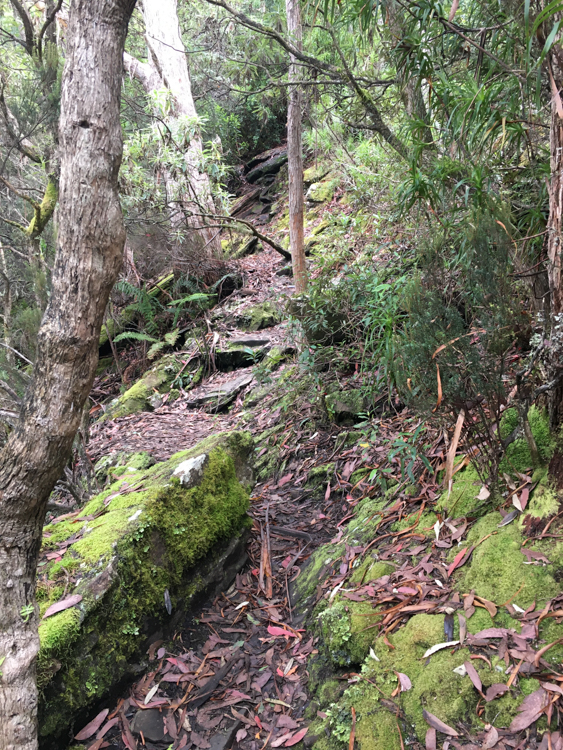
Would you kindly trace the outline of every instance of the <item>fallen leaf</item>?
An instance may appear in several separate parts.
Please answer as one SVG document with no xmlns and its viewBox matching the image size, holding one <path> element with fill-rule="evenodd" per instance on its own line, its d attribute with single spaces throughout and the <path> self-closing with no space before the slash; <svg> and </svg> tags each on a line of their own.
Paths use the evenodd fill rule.
<svg viewBox="0 0 563 750">
<path fill-rule="evenodd" d="M 295 637 L 294 633 L 283 628 L 271 625 L 269 625 L 267 629 L 269 634 L 275 637 L 284 636 L 282 637 L 291 638 Z"/>
<path fill-rule="evenodd" d="M 76 605 L 83 600 L 83 596 L 75 594 L 52 605 L 48 608 L 44 614 L 42 619 L 45 619 L 57 613 L 65 610 Z"/>
<path fill-rule="evenodd" d="M 109 709 L 104 709 L 78 733 L 75 737 L 75 739 L 80 741 L 88 739 L 94 735 L 98 730 L 106 718 L 109 713 Z"/>
<path fill-rule="evenodd" d="M 244 728 L 242 728 L 237 731 L 236 736 L 236 742 L 240 742 L 247 737 L 247 730 Z"/>
<path fill-rule="evenodd" d="M 473 665 L 467 660 L 464 664 L 468 675 L 472 683 L 477 690 L 481 693 L 482 691 L 482 683 L 477 671 Z"/>
<path fill-rule="evenodd" d="M 507 685 L 503 684 L 492 684 L 487 690 L 485 694 L 485 701 L 489 702 L 506 693 L 509 689 Z"/>
<path fill-rule="evenodd" d="M 438 731 L 451 736 L 457 737 L 458 733 L 453 729 L 429 712 L 423 709 L 423 717 L 430 726 Z"/>
<path fill-rule="evenodd" d="M 423 658 L 427 658 L 438 651 L 449 647 L 457 645 L 460 643 L 458 639 L 454 641 L 451 641 L 434 645 L 430 648 L 424 653 Z"/>
<path fill-rule="evenodd" d="M 496 744 L 498 740 L 499 736 L 498 732 L 495 727 L 491 727 L 485 736 L 482 746 L 482 750 L 491 750 Z"/>
<path fill-rule="evenodd" d="M 464 643 L 467 632 L 467 623 L 466 619 L 462 614 L 458 612 L 459 632 L 460 636 L 459 641 L 460 639 L 460 645 Z"/>
<path fill-rule="evenodd" d="M 502 638 L 508 635 L 510 631 L 505 628 L 496 628 L 488 628 L 477 633 L 472 637 L 484 639 L 488 638 Z"/>
<path fill-rule="evenodd" d="M 400 684 L 401 688 L 401 692 L 410 690 L 412 687 L 411 681 L 407 675 L 399 672 L 395 672 Z"/>
<path fill-rule="evenodd" d="M 448 568 L 447 573 L 447 577 L 449 578 L 454 570 L 456 569 L 461 562 L 468 548 L 464 548 L 455 556 L 454 560 Z"/>
<path fill-rule="evenodd" d="M 542 682 L 541 685 L 545 690 L 558 693 L 563 696 L 563 689 L 559 686 L 552 683 Z"/>
<path fill-rule="evenodd" d="M 496 605 L 492 602 L 481 597 L 476 596 L 475 599 L 479 601 L 483 606 L 488 611 L 493 619 L 496 615 L 498 611 Z"/>
<path fill-rule="evenodd" d="M 427 729 L 426 738 L 426 750 L 436 750 L 437 746 L 436 729 L 432 727 Z"/>
<path fill-rule="evenodd" d="M 305 727 L 298 732 L 290 739 L 285 743 L 284 747 L 290 747 L 296 744 L 301 741 L 308 731 L 308 727 Z"/>
</svg>

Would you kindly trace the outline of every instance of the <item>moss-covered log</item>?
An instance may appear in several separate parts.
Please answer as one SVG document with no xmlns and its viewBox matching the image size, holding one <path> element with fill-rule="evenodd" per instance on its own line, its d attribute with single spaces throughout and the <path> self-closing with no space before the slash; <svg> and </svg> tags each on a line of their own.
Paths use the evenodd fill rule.
<svg viewBox="0 0 563 750">
<path fill-rule="evenodd" d="M 41 621 L 40 629 L 39 686 L 41 691 L 40 732 L 44 747 L 62 746 L 73 721 L 82 719 L 85 711 L 104 697 L 116 684 L 142 670 L 148 641 L 157 632 L 167 632 L 193 604 L 196 597 L 228 581 L 242 562 L 240 543 L 247 525 L 248 489 L 252 475 L 250 460 L 254 442 L 248 433 L 233 432 L 211 437 L 189 450 L 177 453 L 167 461 L 141 471 L 131 464 L 121 467 L 121 475 L 112 485 L 89 501 L 80 516 L 53 523 L 45 529 L 44 547 L 55 549 L 66 540 L 73 540 L 60 560 L 43 567 L 37 590 L 42 613 L 63 596 L 69 572 L 77 582 L 69 593 L 83 596 L 78 605 Z M 173 609 L 167 612 L 165 592 Z M 120 473 L 119 467 L 112 468 L 113 477 Z"/>
</svg>

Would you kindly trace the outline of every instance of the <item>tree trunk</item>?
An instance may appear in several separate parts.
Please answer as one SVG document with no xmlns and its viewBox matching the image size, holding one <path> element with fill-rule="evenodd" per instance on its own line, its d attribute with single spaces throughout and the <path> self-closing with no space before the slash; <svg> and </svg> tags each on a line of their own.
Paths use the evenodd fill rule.
<svg viewBox="0 0 563 750">
<path fill-rule="evenodd" d="M 420 131 L 420 137 L 423 142 L 429 145 L 433 143 L 432 131 L 429 125 L 429 118 L 419 79 L 411 76 L 403 69 L 398 69 L 397 74 L 399 86 L 399 92 L 408 116 L 416 119 L 424 124 Z M 387 16 L 391 33 L 397 45 L 402 44 L 407 33 L 405 18 L 406 11 L 396 0 L 392 0 L 387 5 Z M 390 61 L 397 64 L 397 59 Z"/>
<path fill-rule="evenodd" d="M 39 332 L 36 364 L 17 425 L 0 454 L 0 655 L 2 676 L 0 682 L 0 750 L 35 750 L 37 746 L 37 698 L 35 664 L 39 646 L 35 585 L 36 567 L 48 497 L 67 460 L 95 372 L 100 328 L 108 297 L 120 268 L 125 237 L 117 188 L 122 149 L 119 109 L 123 49 L 129 18 L 136 0 L 73 0 L 70 11 L 66 63 L 63 76 L 59 134 L 61 150 L 61 169 L 57 251 L 52 278 L 52 295 Z M 36 609 L 27 622 L 24 607 Z"/>
<path fill-rule="evenodd" d="M 546 312 L 546 322 L 549 326 L 552 345 L 548 367 L 548 376 L 550 381 L 555 382 L 562 374 L 562 357 L 563 347 L 560 327 L 563 322 L 562 253 L 563 176 L 563 106 L 561 100 L 561 92 L 563 88 L 563 56 L 556 43 L 549 56 L 547 61 L 551 90 L 550 161 L 551 176 L 549 186 L 549 216 L 547 226 L 547 271 L 549 287 L 549 308 Z M 559 426 L 563 417 L 563 384 L 560 380 L 549 393 L 548 402 L 551 427 L 555 428 Z M 554 20 L 560 20 L 561 14 L 555 15 Z"/>
<path fill-rule="evenodd" d="M 144 0 L 143 9 L 150 65 L 143 64 L 126 55 L 125 62 L 127 69 L 140 80 L 147 92 L 166 88 L 172 97 L 174 117 L 198 118 L 191 89 L 191 83 L 184 46 L 181 38 L 177 10 L 177 0 Z M 204 214 L 216 214 L 208 175 L 201 171 L 203 148 L 200 133 L 196 131 L 185 151 L 189 189 L 187 195 L 178 195 L 179 189 L 172 175 L 166 175 L 167 190 L 176 201 L 172 213 L 178 215 L 178 209 L 183 208 L 187 213 Z M 200 217 L 188 217 L 188 225 L 197 230 L 209 255 L 218 254 L 220 250 L 219 229 L 207 228 Z M 178 226 L 178 219 L 171 222 Z"/>
<path fill-rule="evenodd" d="M 288 153 L 289 197 L 289 230 L 293 272 L 296 294 L 301 294 L 305 292 L 307 287 L 307 273 L 304 248 L 304 209 L 302 143 L 302 99 L 301 88 L 298 84 L 289 88 L 289 96 L 287 126 Z M 290 40 L 298 50 L 302 51 L 302 30 L 299 0 L 286 0 L 287 27 Z M 295 57 L 290 55 L 289 82 L 300 79 L 300 68 Z"/>
</svg>

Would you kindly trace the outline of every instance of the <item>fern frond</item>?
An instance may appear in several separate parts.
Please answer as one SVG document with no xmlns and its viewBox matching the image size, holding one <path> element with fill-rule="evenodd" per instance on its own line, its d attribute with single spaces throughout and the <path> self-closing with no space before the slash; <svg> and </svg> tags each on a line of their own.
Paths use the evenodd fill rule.
<svg viewBox="0 0 563 750">
<path fill-rule="evenodd" d="M 145 341 L 154 343 L 159 341 L 155 338 L 147 334 L 138 332 L 131 331 L 127 331 L 121 333 L 114 338 L 114 343 L 119 342 L 123 340 L 130 340 Z"/>
<path fill-rule="evenodd" d="M 165 334 L 164 339 L 167 344 L 171 346 L 174 346 L 178 338 L 179 334 L 179 329 L 176 329 L 172 331 Z"/>
<path fill-rule="evenodd" d="M 147 353 L 147 357 L 150 359 L 154 359 L 156 356 L 162 349 L 166 345 L 166 341 L 158 341 L 153 344 L 150 348 Z"/>
</svg>

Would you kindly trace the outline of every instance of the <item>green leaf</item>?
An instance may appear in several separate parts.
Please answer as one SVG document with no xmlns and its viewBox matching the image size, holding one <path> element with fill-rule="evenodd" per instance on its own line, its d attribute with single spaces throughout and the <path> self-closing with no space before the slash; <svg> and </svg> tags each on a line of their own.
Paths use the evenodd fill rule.
<svg viewBox="0 0 563 750">
<path fill-rule="evenodd" d="M 114 342 L 119 342 L 125 340 L 132 340 L 152 342 L 153 343 L 158 341 L 157 339 L 147 334 L 138 332 L 131 331 L 127 331 L 122 333 L 115 337 Z"/>
</svg>

